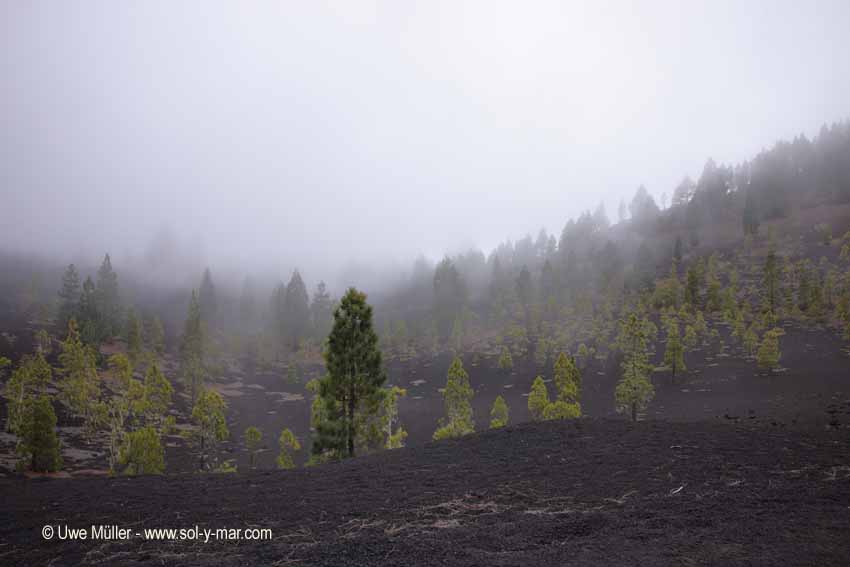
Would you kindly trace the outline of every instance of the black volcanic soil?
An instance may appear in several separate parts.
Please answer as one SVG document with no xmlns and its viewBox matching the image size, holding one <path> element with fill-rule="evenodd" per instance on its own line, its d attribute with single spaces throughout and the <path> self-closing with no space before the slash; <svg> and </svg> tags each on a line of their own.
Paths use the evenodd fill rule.
<svg viewBox="0 0 850 567">
<path fill-rule="evenodd" d="M 643 565 L 850 565 L 850 437 L 847 429 L 741 423 L 586 420 L 525 424 L 451 441 L 398 450 L 317 468 L 229 475 L 44 480 L 0 479 L 4 521 L 0 525 L 0 565 L 137 565 Z M 271 528 L 273 536 L 269 541 L 151 542 L 135 536 L 130 541 L 44 541 L 40 533 L 45 524 L 87 528 L 94 524 L 115 524 L 138 532 L 145 528 Z"/>
</svg>

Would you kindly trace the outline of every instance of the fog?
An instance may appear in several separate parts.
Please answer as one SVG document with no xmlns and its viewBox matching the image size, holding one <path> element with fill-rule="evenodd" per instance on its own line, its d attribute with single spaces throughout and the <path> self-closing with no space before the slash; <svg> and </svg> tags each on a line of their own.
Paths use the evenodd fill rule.
<svg viewBox="0 0 850 567">
<path fill-rule="evenodd" d="M 847 117 L 850 97 L 849 35 L 850 3 L 838 2 L 655 2 L 651 3 L 481 2 L 290 3 L 286 2 L 4 2 L 0 8 L 0 181 L 3 249 L 95 263 L 108 250 L 118 267 L 146 257 L 152 267 L 164 253 L 196 276 L 204 265 L 235 273 L 268 273 L 285 279 L 296 266 L 311 280 L 380 282 L 397 265 L 408 270 L 418 253 L 433 258 L 475 246 L 488 251 L 501 241 L 546 229 L 558 235 L 566 220 L 603 202 L 614 221 L 620 199 L 629 200 L 641 183 L 660 201 L 686 173 L 697 178 L 707 157 L 726 164 L 747 159 L 779 138 L 815 134 L 822 124 Z"/>
</svg>

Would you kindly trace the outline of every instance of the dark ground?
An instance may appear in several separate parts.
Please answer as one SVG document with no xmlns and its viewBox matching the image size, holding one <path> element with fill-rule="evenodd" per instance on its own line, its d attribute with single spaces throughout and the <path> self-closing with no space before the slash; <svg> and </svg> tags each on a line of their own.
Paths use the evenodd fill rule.
<svg viewBox="0 0 850 567">
<path fill-rule="evenodd" d="M 230 475 L 145 477 L 105 479 L 0 480 L 4 517 L 0 533 L 0 565 L 148 564 L 159 565 L 651 565 L 850 565 L 850 445 L 847 428 L 818 428 L 748 423 L 581 420 L 522 425 L 461 439 L 383 453 L 343 463 L 309 469 Z M 44 524 L 89 527 L 93 524 L 115 524 L 133 529 L 179 527 L 271 528 L 274 538 L 268 541 L 163 542 L 134 537 L 129 541 L 43 541 L 41 531 Z"/>
</svg>

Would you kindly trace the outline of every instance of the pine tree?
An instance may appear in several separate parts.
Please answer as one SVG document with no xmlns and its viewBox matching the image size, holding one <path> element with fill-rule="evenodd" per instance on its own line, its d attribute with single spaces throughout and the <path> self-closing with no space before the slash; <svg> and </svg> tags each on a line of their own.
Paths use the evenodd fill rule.
<svg viewBox="0 0 850 567">
<path fill-rule="evenodd" d="M 754 325 L 751 325 L 744 334 L 743 341 L 744 350 L 747 356 L 751 357 L 755 355 L 757 349 L 759 344 L 759 339 L 754 327 Z"/>
<path fill-rule="evenodd" d="M 308 335 L 310 319 L 309 299 L 306 287 L 298 271 L 295 270 L 285 290 L 282 308 L 283 337 L 288 343 L 293 351 L 297 350 L 302 339 Z"/>
<path fill-rule="evenodd" d="M 555 401 L 547 405 L 544 411 L 544 420 L 567 419 L 574 419 L 580 417 L 581 415 L 580 405 L 576 402 L 572 403 L 561 399 L 556 399 Z"/>
<path fill-rule="evenodd" d="M 503 397 L 499 394 L 496 398 L 491 409 L 490 416 L 490 428 L 493 429 L 507 426 L 509 421 L 509 409 Z"/>
<path fill-rule="evenodd" d="M 60 329 L 67 328 L 69 320 L 79 317 L 80 304 L 79 306 L 81 289 L 80 284 L 80 279 L 74 264 L 70 264 L 64 273 L 62 280 L 62 286 L 58 293 L 61 300 L 59 307 L 58 319 L 57 323 Z"/>
<path fill-rule="evenodd" d="M 759 221 L 754 198 L 751 191 L 746 192 L 745 204 L 743 212 L 743 229 L 745 235 L 757 236 L 759 225 Z"/>
<path fill-rule="evenodd" d="M 119 462 L 126 467 L 124 473 L 130 475 L 161 474 L 164 470 L 164 450 L 162 446 L 159 433 L 152 427 L 144 427 L 126 434 L 120 453 Z"/>
<path fill-rule="evenodd" d="M 38 395 L 45 393 L 45 389 L 52 376 L 52 369 L 40 352 L 35 356 L 25 355 L 21 360 L 9 379 L 5 389 L 4 394 L 7 399 L 7 416 L 6 431 L 20 436 L 20 434 L 28 401 Z M 3 367 L 10 364 L 8 359 L 3 358 Z"/>
<path fill-rule="evenodd" d="M 203 358 L 204 354 L 204 338 L 201 317 L 200 305 L 195 291 L 193 289 L 181 340 L 180 353 L 181 371 L 185 384 L 190 389 L 191 402 L 193 406 L 199 391 L 203 388 L 204 376 Z"/>
<path fill-rule="evenodd" d="M 100 379 L 96 370 L 94 353 L 82 343 L 75 319 L 69 321 L 67 338 L 62 344 L 62 351 L 59 357 L 63 377 L 59 385 L 61 398 L 71 409 L 74 414 L 83 418 L 86 431 L 90 436 L 98 426 L 97 404 L 100 397 Z"/>
<path fill-rule="evenodd" d="M 215 326 L 218 310 L 218 304 L 215 285 L 214 285 L 209 268 L 206 268 L 203 274 L 202 281 L 199 288 L 198 297 L 200 312 L 200 318 L 209 326 Z"/>
<path fill-rule="evenodd" d="M 498 360 L 498 368 L 501 370 L 509 371 L 513 369 L 513 362 L 511 354 L 507 347 L 503 346 L 501 352 L 500 356 Z"/>
<path fill-rule="evenodd" d="M 121 311 L 117 273 L 112 268 L 110 256 L 106 254 L 97 275 L 96 299 L 97 311 L 100 315 L 99 327 L 102 333 L 101 337 L 112 337 L 120 327 Z"/>
<path fill-rule="evenodd" d="M 150 341 L 151 347 L 157 355 L 162 356 L 165 351 L 165 332 L 161 321 L 158 317 L 154 317 L 151 324 L 150 333 Z"/>
<path fill-rule="evenodd" d="M 687 270 L 686 275 L 685 298 L 685 304 L 694 309 L 698 308 L 699 302 L 699 276 L 696 267 L 692 267 Z"/>
<path fill-rule="evenodd" d="M 434 314 L 440 339 L 448 338 L 455 319 L 462 309 L 466 302 L 466 286 L 460 274 L 451 259 L 447 257 L 436 266 L 433 279 L 434 303 Z"/>
<path fill-rule="evenodd" d="M 757 358 L 759 367 L 772 371 L 778 366 L 781 355 L 779 342 L 779 338 L 786 333 L 780 328 L 773 328 L 765 333 L 761 344 L 758 350 L 758 354 Z"/>
<path fill-rule="evenodd" d="M 581 369 L 585 369 L 590 361 L 591 355 L 590 351 L 585 343 L 580 343 L 578 348 L 576 357 L 579 365 Z"/>
<path fill-rule="evenodd" d="M 255 459 L 261 445 L 262 439 L 262 432 L 257 428 L 253 426 L 249 426 L 245 430 L 243 435 L 247 449 L 249 453 L 249 466 L 252 470 L 255 466 Z"/>
<path fill-rule="evenodd" d="M 581 384 L 581 376 L 573 358 L 561 352 L 553 367 L 553 381 L 557 391 L 557 400 L 578 404 L 580 398 Z"/>
<path fill-rule="evenodd" d="M 80 298 L 79 315 L 80 319 L 78 321 L 81 339 L 84 344 L 96 347 L 112 332 L 103 313 L 101 303 L 97 289 L 92 279 L 88 276 L 83 284 Z"/>
<path fill-rule="evenodd" d="M 320 281 L 314 294 L 310 308 L 313 324 L 313 329 L 315 337 L 320 342 L 325 340 L 330 332 L 333 324 L 333 301 L 327 291 L 325 281 Z"/>
<path fill-rule="evenodd" d="M 531 306 L 534 299 L 534 291 L 531 276 L 527 266 L 523 265 L 516 282 L 516 293 L 523 311 L 525 324 L 527 332 L 531 333 Z"/>
<path fill-rule="evenodd" d="M 56 431 L 57 418 L 52 403 L 47 395 L 43 394 L 37 397 L 31 397 L 26 400 L 21 412 L 21 420 L 18 432 L 20 443 L 17 448 L 17 453 L 22 459 L 21 464 L 28 462 L 31 470 L 38 472 L 53 472 L 59 470 L 62 466 L 62 460 L 59 441 Z"/>
<path fill-rule="evenodd" d="M 196 436 L 200 460 L 200 470 L 204 470 L 209 462 L 207 453 L 212 451 L 218 443 L 228 438 L 229 434 L 225 417 L 226 404 L 221 395 L 213 390 L 206 389 L 198 397 L 192 411 L 191 418 L 198 428 Z"/>
<path fill-rule="evenodd" d="M 675 383 L 676 372 L 683 372 L 687 370 L 684 360 L 684 349 L 679 334 L 679 327 L 678 322 L 674 317 L 668 321 L 666 350 L 664 356 L 664 363 L 672 372 L 671 382 Z"/>
<path fill-rule="evenodd" d="M 162 431 L 165 425 L 167 415 L 173 399 L 173 388 L 170 382 L 161 371 L 156 362 L 153 362 L 148 369 L 145 377 L 144 386 L 144 408 L 148 423 L 156 427 L 157 431 Z"/>
<path fill-rule="evenodd" d="M 41 329 L 35 333 L 35 341 L 38 353 L 48 357 L 52 352 L 53 342 L 52 344 L 52 339 L 49 334 L 45 329 Z"/>
<path fill-rule="evenodd" d="M 290 429 L 287 428 L 283 429 L 279 438 L 279 442 L 280 452 L 277 458 L 277 464 L 279 469 L 291 469 L 295 467 L 294 461 L 291 455 L 292 452 L 296 452 L 301 450 L 301 445 Z"/>
<path fill-rule="evenodd" d="M 615 398 L 619 411 L 628 411 L 633 421 L 637 420 L 638 410 L 644 408 L 654 396 L 654 388 L 649 379 L 649 373 L 651 366 L 648 361 L 646 327 L 643 321 L 639 319 L 635 313 L 631 313 L 627 319 L 622 322 L 620 343 L 623 349 L 623 361 L 621 365 L 623 375 L 615 390 Z"/>
<path fill-rule="evenodd" d="M 385 391 L 383 406 L 383 424 L 386 436 L 384 445 L 386 449 L 394 449 L 403 447 L 408 434 L 398 423 L 398 398 L 408 395 L 406 389 L 394 386 Z"/>
<path fill-rule="evenodd" d="M 144 411 L 144 389 L 133 376 L 133 370 L 129 360 L 124 354 L 116 353 L 109 358 L 108 365 L 114 380 L 115 395 L 108 400 L 103 408 L 105 414 L 108 431 L 109 468 L 111 473 L 114 473 L 120 460 L 120 453 L 124 445 L 127 432 L 127 423 L 130 418 L 135 418 Z"/>
<path fill-rule="evenodd" d="M 448 371 L 446 387 L 443 392 L 444 403 L 446 416 L 441 421 L 441 425 L 435 432 L 433 436 L 434 440 L 463 436 L 474 432 L 473 412 L 471 402 L 474 393 L 469 382 L 469 378 L 459 357 L 455 357 Z"/>
<path fill-rule="evenodd" d="M 353 457 L 359 433 L 357 423 L 377 414 L 382 396 L 382 387 L 386 379 L 381 353 L 378 347 L 378 338 L 373 328 L 373 308 L 367 303 L 365 294 L 350 288 L 334 312 L 334 325 L 329 337 L 325 357 L 328 374 L 320 380 L 319 391 L 326 414 L 325 419 L 317 425 L 316 437 L 313 444 L 313 454 L 330 453 L 336 458 Z"/>
<path fill-rule="evenodd" d="M 533 420 L 537 421 L 545 419 L 545 410 L 550 404 L 547 388 L 542 376 L 537 376 L 533 382 L 531 390 L 528 399 L 528 408 Z"/>
</svg>

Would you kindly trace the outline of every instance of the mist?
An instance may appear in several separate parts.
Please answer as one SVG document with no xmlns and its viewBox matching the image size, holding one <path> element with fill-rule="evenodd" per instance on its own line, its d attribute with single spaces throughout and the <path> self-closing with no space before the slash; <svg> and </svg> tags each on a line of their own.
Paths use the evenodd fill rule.
<svg viewBox="0 0 850 567">
<path fill-rule="evenodd" d="M 312 281 L 380 287 L 423 254 L 431 259 L 477 247 L 489 252 L 501 241 L 546 229 L 557 236 L 567 220 L 603 202 L 611 218 L 641 183 L 661 203 L 684 175 L 698 176 L 706 159 L 735 164 L 782 138 L 815 134 L 822 123 L 846 117 L 850 90 L 850 68 L 834 64 L 850 48 L 846 30 L 850 5 L 838 2 L 794 2 L 662 2 L 600 6 L 579 3 L 405 2 L 342 4 L 250 2 L 4 3 L 0 10 L 0 119 L 0 189 L 4 206 L 2 248 L 69 261 L 83 259 L 94 265 L 108 251 L 120 267 L 147 257 L 147 269 L 161 281 L 180 286 L 208 265 L 238 281 L 245 272 L 285 279 L 297 267 Z"/>
</svg>

